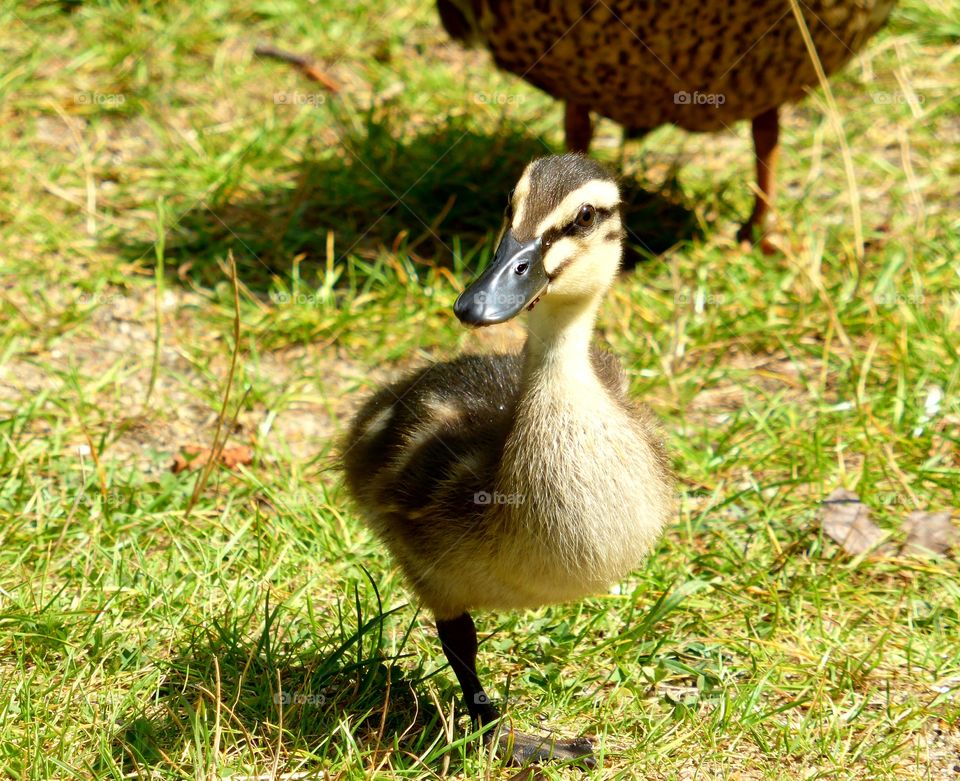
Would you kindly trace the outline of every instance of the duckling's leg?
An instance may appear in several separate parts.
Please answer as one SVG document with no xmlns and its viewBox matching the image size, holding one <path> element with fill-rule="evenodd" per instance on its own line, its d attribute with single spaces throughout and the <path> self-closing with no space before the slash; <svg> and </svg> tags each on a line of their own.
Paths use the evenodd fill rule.
<svg viewBox="0 0 960 781">
<path fill-rule="evenodd" d="M 753 243 L 759 233 L 761 246 L 766 253 L 768 248 L 764 245 L 763 238 L 775 197 L 775 171 L 779 148 L 778 143 L 779 134 L 778 107 L 774 107 L 753 118 L 752 123 L 752 133 L 755 149 L 757 193 L 752 213 L 747 221 L 739 230 L 737 236 L 738 240 Z M 771 243 L 770 249 L 774 249 Z"/>
<path fill-rule="evenodd" d="M 581 105 L 567 101 L 565 105 L 565 114 L 564 123 L 566 144 L 568 151 L 575 152 L 588 153 L 592 137 L 592 124 L 589 109 Z"/>
<path fill-rule="evenodd" d="M 499 719 L 500 714 L 484 691 L 476 670 L 476 660 L 478 644 L 475 626 L 471 616 L 465 612 L 459 617 L 448 620 L 437 620 L 436 624 L 443 651 L 460 684 L 471 719 L 482 727 Z"/>
<path fill-rule="evenodd" d="M 437 620 L 436 625 L 444 653 L 460 684 L 472 720 L 476 725 L 485 726 L 499 720 L 500 713 L 483 689 L 476 670 L 476 659 L 478 646 L 475 625 L 468 612 L 456 618 L 447 620 Z M 567 760 L 578 759 L 590 768 L 596 765 L 590 740 L 584 737 L 566 740 L 559 740 L 551 736 L 530 736 L 505 727 L 498 730 L 494 729 L 486 733 L 487 741 L 499 733 L 499 745 L 511 762 L 523 765 L 552 759 Z"/>
</svg>

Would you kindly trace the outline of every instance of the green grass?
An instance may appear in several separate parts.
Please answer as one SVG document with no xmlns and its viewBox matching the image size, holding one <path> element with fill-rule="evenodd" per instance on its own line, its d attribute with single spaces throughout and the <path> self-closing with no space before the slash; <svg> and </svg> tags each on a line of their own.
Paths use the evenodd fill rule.
<svg viewBox="0 0 960 781">
<path fill-rule="evenodd" d="M 0 504 L 0 776 L 13 778 L 388 777 L 509 777 L 473 740 L 427 615 L 418 612 L 391 561 L 355 516 L 333 468 L 332 443 L 363 394 L 404 367 L 479 347 L 451 315 L 456 291 L 489 256 L 507 191 L 529 158 L 561 147 L 559 106 L 474 54 L 446 44 L 431 5 L 286 2 L 43 4 L 0 9 L 0 171 Z M 820 91 L 786 113 L 778 207 L 786 252 L 777 258 L 740 250 L 731 236 L 750 204 L 751 153 L 745 126 L 727 134 L 691 135 L 666 127 L 621 148 L 615 127 L 601 123 L 596 155 L 623 168 L 631 198 L 632 251 L 642 262 L 619 282 L 603 309 L 599 334 L 628 367 L 633 391 L 662 418 L 681 483 L 680 513 L 646 566 L 608 595 L 526 614 L 480 616 L 482 672 L 516 724 L 601 736 L 604 769 L 547 768 L 546 778 L 935 779 L 956 777 L 960 759 L 960 576 L 956 559 L 848 558 L 818 530 L 817 502 L 839 484 L 856 490 L 894 540 L 909 509 L 960 507 L 960 256 L 957 3 L 905 1 L 873 45 L 831 82 L 856 171 L 867 251 L 857 264 L 848 181 Z M 257 458 L 238 472 L 215 471 L 188 514 L 196 474 L 170 474 L 169 463 L 181 444 L 212 441 L 234 348 L 240 351 L 225 428 L 231 442 L 251 444 Z M 252 55 L 259 40 L 316 56 L 343 87 L 335 99 L 286 65 Z M 240 344 L 233 343 L 234 294 L 226 270 L 232 251 L 240 274 Z M 935 387 L 944 397 L 929 417 L 924 404 Z"/>
</svg>

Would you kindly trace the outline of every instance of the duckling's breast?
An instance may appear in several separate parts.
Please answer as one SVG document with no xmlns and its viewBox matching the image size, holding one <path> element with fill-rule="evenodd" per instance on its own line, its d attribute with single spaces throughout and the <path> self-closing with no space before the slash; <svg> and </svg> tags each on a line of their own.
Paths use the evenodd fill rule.
<svg viewBox="0 0 960 781">
<path fill-rule="evenodd" d="M 574 599 L 603 590 L 637 566 L 650 551 L 673 511 L 673 482 L 655 426 L 645 413 L 617 400 L 602 386 L 578 394 L 564 393 L 562 383 L 544 384 L 535 395 L 525 396 L 519 404 L 514 429 L 506 445 L 498 481 L 502 491 L 522 496 L 525 500 L 503 510 L 498 520 L 503 527 L 502 539 L 511 541 L 502 550 L 497 564 L 502 577 L 513 584 L 518 598 L 533 604 Z"/>
</svg>

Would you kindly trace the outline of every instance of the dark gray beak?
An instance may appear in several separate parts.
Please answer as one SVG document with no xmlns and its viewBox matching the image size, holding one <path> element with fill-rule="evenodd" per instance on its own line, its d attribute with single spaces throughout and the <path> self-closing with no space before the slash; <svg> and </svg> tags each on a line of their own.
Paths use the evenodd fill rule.
<svg viewBox="0 0 960 781">
<path fill-rule="evenodd" d="M 493 259 L 481 276 L 465 289 L 458 298 L 454 306 L 454 311 L 459 320 L 466 325 L 481 326 L 497 324 L 511 319 L 533 302 L 542 294 L 549 282 L 543 263 L 542 243 L 540 238 L 523 243 L 516 241 L 509 229 L 501 241 Z"/>
</svg>

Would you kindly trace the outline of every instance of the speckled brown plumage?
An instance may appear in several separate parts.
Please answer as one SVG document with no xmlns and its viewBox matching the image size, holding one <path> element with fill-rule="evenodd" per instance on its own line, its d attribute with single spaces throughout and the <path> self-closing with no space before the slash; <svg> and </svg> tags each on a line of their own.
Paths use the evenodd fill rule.
<svg viewBox="0 0 960 781">
<path fill-rule="evenodd" d="M 568 146 L 584 152 L 590 141 L 589 109 L 633 129 L 650 129 L 669 122 L 691 131 L 716 131 L 742 119 L 761 119 L 754 123 L 760 190 L 772 196 L 777 137 L 776 110 L 780 105 L 803 98 L 805 90 L 819 81 L 789 0 L 669 0 L 438 0 L 441 19 L 451 36 L 487 46 L 498 65 L 567 103 L 566 127 Z M 885 22 L 895 0 L 804 0 L 798 4 L 826 74 L 843 66 Z M 765 209 L 759 208 L 750 220 L 759 223 Z"/>
</svg>

